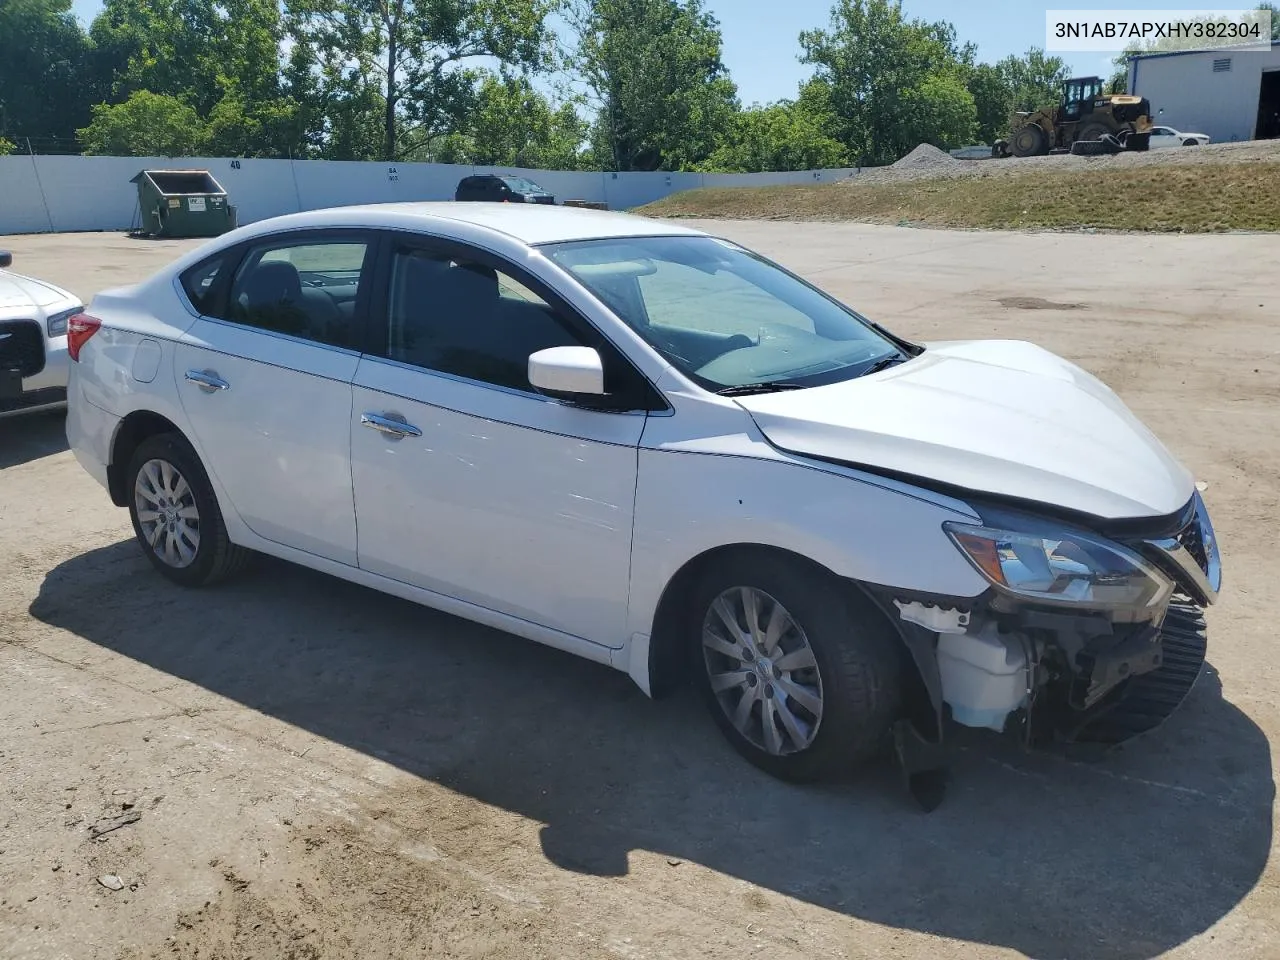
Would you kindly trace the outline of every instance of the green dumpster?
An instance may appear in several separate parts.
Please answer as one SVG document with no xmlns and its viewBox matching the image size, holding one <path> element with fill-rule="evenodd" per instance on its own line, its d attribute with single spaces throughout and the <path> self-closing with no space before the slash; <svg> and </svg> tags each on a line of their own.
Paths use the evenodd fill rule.
<svg viewBox="0 0 1280 960">
<path fill-rule="evenodd" d="M 141 233 L 162 237 L 181 238 L 218 236 L 236 227 L 236 209 L 230 203 L 226 191 L 208 170 L 142 170 L 130 182 L 137 184 Z"/>
</svg>

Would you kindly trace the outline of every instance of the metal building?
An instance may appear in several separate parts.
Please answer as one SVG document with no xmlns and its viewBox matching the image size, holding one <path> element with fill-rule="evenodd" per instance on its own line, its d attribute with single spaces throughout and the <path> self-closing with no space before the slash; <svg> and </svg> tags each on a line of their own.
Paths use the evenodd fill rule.
<svg viewBox="0 0 1280 960">
<path fill-rule="evenodd" d="M 1129 59 L 1128 90 L 1150 100 L 1155 124 L 1166 124 L 1182 131 L 1203 133 L 1220 142 L 1280 137 L 1280 41 L 1272 43 L 1270 51 L 1180 51 L 1137 55 Z"/>
</svg>

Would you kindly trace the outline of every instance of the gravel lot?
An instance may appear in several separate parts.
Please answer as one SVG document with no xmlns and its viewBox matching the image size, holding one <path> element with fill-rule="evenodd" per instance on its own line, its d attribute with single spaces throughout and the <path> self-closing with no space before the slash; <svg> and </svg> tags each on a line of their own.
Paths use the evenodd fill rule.
<svg viewBox="0 0 1280 960">
<path fill-rule="evenodd" d="M 1210 611 L 1210 664 L 1183 709 L 1161 729 L 1096 765 L 1023 754 L 978 736 L 960 738 L 949 799 L 930 816 L 911 808 L 887 766 L 842 789 L 797 789 L 768 780 L 732 756 L 691 696 L 654 705 L 621 674 L 308 571 L 265 561 L 251 577 L 213 591 L 183 592 L 155 575 L 131 541 L 128 520 L 72 459 L 56 415 L 0 422 L 0 957 L 25 958 L 634 958 L 980 958 L 1022 956 L 1117 960 L 1280 956 L 1280 893 L 1273 850 L 1273 742 L 1280 733 L 1280 679 L 1274 623 L 1280 469 L 1280 236 L 1177 237 L 939 232 L 858 225 L 714 223 L 709 229 L 760 248 L 912 338 L 1030 338 L 1081 363 L 1113 386 L 1201 479 L 1225 549 L 1224 599 Z M 98 235 L 0 238 L 21 268 L 82 293 L 140 277 L 187 245 Z M 104 818 L 141 815 L 95 841 L 89 829 Z"/>
</svg>

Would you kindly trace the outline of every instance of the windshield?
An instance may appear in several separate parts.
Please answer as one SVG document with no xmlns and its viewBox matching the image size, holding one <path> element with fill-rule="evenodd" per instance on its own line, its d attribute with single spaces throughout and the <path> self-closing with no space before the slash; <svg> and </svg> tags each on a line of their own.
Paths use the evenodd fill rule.
<svg viewBox="0 0 1280 960">
<path fill-rule="evenodd" d="M 901 356 L 900 348 L 867 321 L 768 260 L 725 241 L 706 237 L 643 237 L 552 244 L 542 250 L 577 279 L 682 372 L 712 391 L 755 386 L 763 389 L 819 385 L 860 376 Z"/>
<path fill-rule="evenodd" d="M 504 177 L 503 179 L 511 188 L 524 192 L 528 192 L 541 193 L 545 191 L 540 186 L 530 180 L 520 177 Z"/>
</svg>

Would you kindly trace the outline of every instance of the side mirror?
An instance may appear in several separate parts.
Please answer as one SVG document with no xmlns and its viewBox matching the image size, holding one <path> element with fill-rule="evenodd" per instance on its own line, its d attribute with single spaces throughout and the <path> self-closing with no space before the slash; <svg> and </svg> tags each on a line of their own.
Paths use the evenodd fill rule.
<svg viewBox="0 0 1280 960">
<path fill-rule="evenodd" d="M 531 355 L 528 362 L 528 380 L 536 390 L 557 398 L 572 399 L 576 397 L 605 395 L 603 363 L 599 354 L 594 348 L 577 346 L 546 348 Z"/>
<path fill-rule="evenodd" d="M 12 254 L 8 251 L 0 250 L 0 269 L 9 268 L 12 264 Z"/>
</svg>

